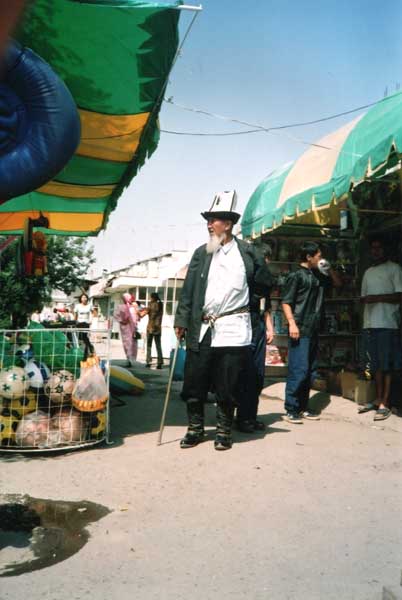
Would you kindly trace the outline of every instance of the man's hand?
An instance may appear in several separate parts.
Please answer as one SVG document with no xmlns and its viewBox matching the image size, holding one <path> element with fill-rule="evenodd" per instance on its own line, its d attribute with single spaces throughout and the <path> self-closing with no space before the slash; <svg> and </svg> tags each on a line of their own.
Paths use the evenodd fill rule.
<svg viewBox="0 0 402 600">
<path fill-rule="evenodd" d="M 274 338 L 274 331 L 270 329 L 267 329 L 266 332 L 266 344 L 271 344 Z"/>
<path fill-rule="evenodd" d="M 180 340 L 184 339 L 185 335 L 185 328 L 181 327 L 175 327 L 175 333 L 178 340 Z"/>
<path fill-rule="evenodd" d="M 299 329 L 294 321 L 290 323 L 289 324 L 289 334 L 290 338 L 294 340 L 298 340 L 300 337 L 300 333 Z"/>
</svg>

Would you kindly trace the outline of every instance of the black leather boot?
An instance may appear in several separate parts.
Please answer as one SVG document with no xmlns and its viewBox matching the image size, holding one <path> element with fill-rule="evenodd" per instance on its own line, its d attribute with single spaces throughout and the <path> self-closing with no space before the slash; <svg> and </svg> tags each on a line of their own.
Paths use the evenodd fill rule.
<svg viewBox="0 0 402 600">
<path fill-rule="evenodd" d="M 203 402 L 192 398 L 187 399 L 187 410 L 189 426 L 187 431 L 179 446 L 184 449 L 194 447 L 204 440 L 204 411 Z"/>
<path fill-rule="evenodd" d="M 226 404 L 218 403 L 217 406 L 217 426 L 216 435 L 215 439 L 214 446 L 216 450 L 226 450 L 232 448 L 232 437 L 231 435 L 234 411 L 234 407 Z"/>
</svg>

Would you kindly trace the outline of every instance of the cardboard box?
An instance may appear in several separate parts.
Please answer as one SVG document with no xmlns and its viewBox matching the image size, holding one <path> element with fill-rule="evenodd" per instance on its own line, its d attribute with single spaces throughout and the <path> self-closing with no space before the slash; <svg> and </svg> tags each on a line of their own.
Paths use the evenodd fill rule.
<svg viewBox="0 0 402 600">
<path fill-rule="evenodd" d="M 376 391 L 375 382 L 371 380 L 370 381 L 366 380 L 358 380 L 355 392 L 355 402 L 360 405 L 370 403 L 374 403 L 376 399 Z"/>
<path fill-rule="evenodd" d="M 341 382 L 342 396 L 347 399 L 355 400 L 355 392 L 357 385 L 358 380 L 357 373 L 347 371 L 343 371 L 340 376 Z"/>
</svg>

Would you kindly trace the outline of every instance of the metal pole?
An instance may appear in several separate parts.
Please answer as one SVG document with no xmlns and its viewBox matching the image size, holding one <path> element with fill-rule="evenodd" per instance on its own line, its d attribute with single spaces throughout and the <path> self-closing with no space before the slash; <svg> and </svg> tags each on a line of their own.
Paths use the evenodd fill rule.
<svg viewBox="0 0 402 600">
<path fill-rule="evenodd" d="M 120 8 L 124 7 L 129 8 L 135 8 L 135 4 L 132 4 L 130 0 L 67 0 L 73 3 L 84 4 L 84 5 L 108 7 Z M 182 10 L 202 11 L 202 5 L 195 6 L 189 5 L 181 5 L 174 7 L 169 7 L 167 4 L 166 8 L 173 8 Z M 5 2 L 5 0 L 0 0 L 0 6 L 2 2 L 8 3 L 10 1 Z M 21 5 L 22 0 L 19 0 Z"/>
<path fill-rule="evenodd" d="M 202 11 L 203 9 L 202 5 L 195 6 L 189 5 L 180 5 L 176 7 L 178 8 L 176 9 L 183 10 Z"/>
<path fill-rule="evenodd" d="M 161 445 L 161 443 L 164 426 L 170 395 L 171 388 L 178 350 L 180 346 L 180 341 L 181 340 L 177 339 L 175 349 L 171 366 L 171 369 L 168 383 L 162 415 L 161 420 L 159 433 L 157 445 Z"/>
</svg>

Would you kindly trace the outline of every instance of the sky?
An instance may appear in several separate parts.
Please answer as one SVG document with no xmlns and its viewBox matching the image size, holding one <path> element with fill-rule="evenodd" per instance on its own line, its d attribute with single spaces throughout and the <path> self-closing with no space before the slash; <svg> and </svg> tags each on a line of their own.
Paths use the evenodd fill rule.
<svg viewBox="0 0 402 600">
<path fill-rule="evenodd" d="M 402 48 L 400 32 L 402 17 L 402 2 L 361 0 L 204 0 L 170 77 L 165 96 L 175 104 L 164 102 L 160 114 L 161 136 L 158 148 L 120 198 L 116 210 L 111 214 L 106 231 L 91 239 L 97 260 L 95 271 L 114 270 L 131 263 L 173 250 L 192 250 L 206 241 L 206 225 L 199 212 L 209 209 L 216 192 L 235 188 L 238 195 L 238 208 L 241 213 L 255 188 L 271 171 L 299 157 L 311 143 L 356 117 L 357 113 L 318 124 L 283 130 L 274 134 L 265 132 L 228 136 L 191 136 L 166 133 L 233 133 L 253 128 L 185 110 L 178 105 L 265 126 L 276 126 L 313 120 L 347 111 L 376 101 L 397 90 L 402 83 Z M 194 16 L 193 12 L 181 11 L 180 32 L 182 39 Z M 199 4 L 193 0 L 188 0 L 188 4 Z"/>
</svg>

